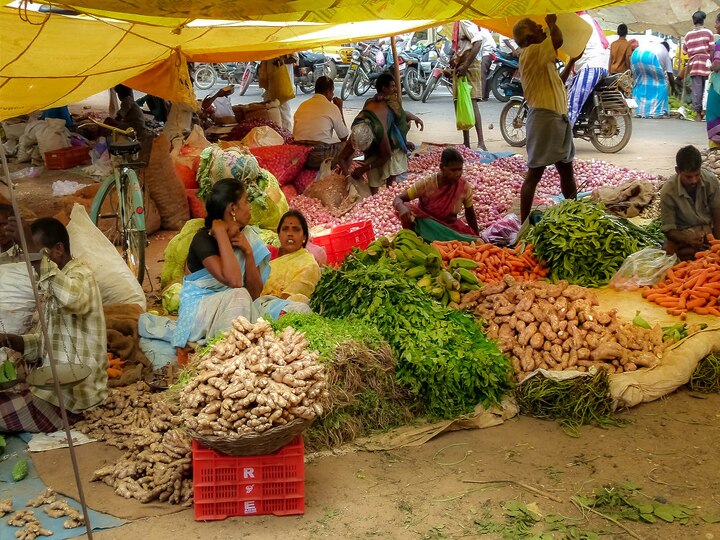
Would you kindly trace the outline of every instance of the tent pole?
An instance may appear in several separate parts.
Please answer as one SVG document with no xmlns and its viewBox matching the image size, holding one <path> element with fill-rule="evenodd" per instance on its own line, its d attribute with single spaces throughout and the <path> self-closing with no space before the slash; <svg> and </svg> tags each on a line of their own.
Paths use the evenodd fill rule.
<svg viewBox="0 0 720 540">
<path fill-rule="evenodd" d="M 14 187 L 11 179 L 4 146 L 0 143 L 0 158 L 2 162 L 2 170 L 6 180 L 15 218 L 17 220 L 19 237 L 27 269 L 34 295 L 36 307 L 39 314 L 39 322 L 44 344 L 52 343 L 49 337 L 46 320 L 42 313 L 42 306 L 34 271 L 30 258 L 25 231 L 20 220 L 20 213 L 18 204 L 15 196 Z M 48 346 L 46 351 L 54 381 L 55 390 L 57 398 L 72 464 L 76 484 L 85 522 L 86 534 L 89 540 L 93 539 L 92 530 L 82 484 L 80 478 L 78 465 L 69 424 L 57 372 L 56 362 L 52 348 Z"/>
<path fill-rule="evenodd" d="M 391 49 L 394 61 L 394 77 L 396 81 L 398 102 L 402 103 L 402 86 L 400 76 L 399 64 L 396 45 L 396 37 L 391 35 Z"/>
</svg>

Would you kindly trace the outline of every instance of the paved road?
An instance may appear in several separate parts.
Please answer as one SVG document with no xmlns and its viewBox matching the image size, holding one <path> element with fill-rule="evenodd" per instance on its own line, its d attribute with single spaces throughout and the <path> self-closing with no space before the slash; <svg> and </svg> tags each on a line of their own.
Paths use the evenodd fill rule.
<svg viewBox="0 0 720 540">
<path fill-rule="evenodd" d="M 633 135 L 627 147 L 617 154 L 601 154 L 589 142 L 576 140 L 577 156 L 583 159 L 601 159 L 615 164 L 666 175 L 674 172 L 674 156 L 679 147 L 692 144 L 702 148 L 706 147 L 705 124 L 674 119 L 633 119 Z M 406 109 L 421 117 L 425 124 L 425 131 L 421 133 L 413 128 L 410 133 L 410 139 L 417 144 L 424 141 L 431 142 L 462 143 L 462 135 L 456 131 L 452 98 L 445 87 L 435 90 L 426 103 L 416 102 L 404 97 L 404 104 Z M 481 103 L 482 122 L 487 146 L 492 151 L 516 150 L 523 154 L 523 149 L 514 149 L 507 145 L 501 135 L 498 123 L 503 104 L 491 97 L 488 102 Z M 345 102 L 345 117 L 348 122 L 355 116 L 371 93 L 361 97 L 352 96 Z M 262 100 L 261 88 L 254 85 L 249 88 L 244 96 L 231 96 L 234 104 L 257 102 Z M 293 109 L 311 96 L 300 93 L 291 103 Z M 199 98 L 222 87 L 220 83 L 210 91 L 196 91 Z M 341 89 L 339 80 L 336 84 L 336 93 Z"/>
</svg>

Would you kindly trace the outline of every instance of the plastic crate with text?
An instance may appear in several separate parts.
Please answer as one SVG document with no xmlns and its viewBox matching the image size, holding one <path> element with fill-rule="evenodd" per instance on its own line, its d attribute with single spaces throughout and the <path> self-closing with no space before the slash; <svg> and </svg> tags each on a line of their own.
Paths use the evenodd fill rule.
<svg viewBox="0 0 720 540">
<path fill-rule="evenodd" d="M 375 238 L 371 220 L 333 227 L 330 233 L 312 238 L 313 243 L 322 247 L 326 250 L 328 264 L 336 266 L 341 263 L 345 256 L 351 252 L 353 248 L 365 249 Z"/>
<path fill-rule="evenodd" d="M 292 515 L 304 513 L 304 439 L 300 435 L 276 453 L 268 455 L 235 457 L 223 455 L 205 447 L 193 440 L 193 465 L 194 511 L 196 521 L 221 520 L 231 516 L 272 515 Z"/>
<path fill-rule="evenodd" d="M 47 152 L 44 155 L 45 167 L 50 170 L 58 170 L 67 169 L 90 162 L 90 149 L 86 146 L 72 146 Z"/>
</svg>

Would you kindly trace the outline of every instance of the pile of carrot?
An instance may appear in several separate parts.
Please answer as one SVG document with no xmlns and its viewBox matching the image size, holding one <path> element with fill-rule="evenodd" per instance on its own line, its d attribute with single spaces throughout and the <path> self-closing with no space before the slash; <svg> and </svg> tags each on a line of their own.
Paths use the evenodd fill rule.
<svg viewBox="0 0 720 540">
<path fill-rule="evenodd" d="M 432 244 L 440 253 L 445 264 L 455 258 L 465 258 L 478 262 L 478 267 L 471 271 L 484 283 L 496 283 L 501 281 L 505 275 L 510 275 L 518 280 L 531 281 L 542 279 L 546 276 L 547 270 L 533 255 L 533 245 L 513 248 L 501 248 L 492 244 L 482 243 L 477 244 L 459 241 L 451 241 L 441 242 L 437 241 Z"/>
<path fill-rule="evenodd" d="M 709 315 L 720 316 L 720 241 L 710 238 L 710 250 L 697 253 L 694 260 L 681 262 L 668 270 L 666 279 L 655 286 L 643 288 L 642 295 L 648 300 L 666 308 L 668 313 L 675 316 L 680 316 L 690 311 L 703 315 Z"/>
<path fill-rule="evenodd" d="M 122 376 L 123 370 L 125 363 L 121 358 L 115 356 L 110 352 L 107 353 L 108 363 L 107 374 L 109 378 L 119 378 Z"/>
</svg>

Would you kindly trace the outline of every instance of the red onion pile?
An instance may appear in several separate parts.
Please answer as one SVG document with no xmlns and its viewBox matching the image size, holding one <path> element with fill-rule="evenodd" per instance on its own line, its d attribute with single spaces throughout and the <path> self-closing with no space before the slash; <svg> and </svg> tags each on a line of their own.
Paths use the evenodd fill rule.
<svg viewBox="0 0 720 540">
<path fill-rule="evenodd" d="M 285 144 L 291 144 L 294 140 L 293 136 L 291 132 L 281 127 L 271 120 L 260 118 L 255 118 L 241 121 L 234 127 L 229 135 L 229 140 L 234 140 L 241 141 L 254 127 L 268 126 L 274 130 L 283 137 Z"/>
<path fill-rule="evenodd" d="M 408 167 L 408 172 L 414 172 L 425 173 L 429 171 L 438 170 L 440 163 L 441 154 L 446 146 L 439 146 L 421 154 L 413 157 L 410 161 Z M 480 157 L 476 152 L 462 145 L 453 146 L 460 152 L 466 163 L 478 160 Z"/>
<path fill-rule="evenodd" d="M 293 199 L 291 206 L 303 212 L 311 226 L 320 225 L 332 226 L 371 219 L 376 236 L 392 234 L 401 228 L 392 206 L 394 197 L 430 171 L 437 170 L 441 149 L 411 160 L 406 180 L 358 203 L 351 211 L 340 218 L 333 217 L 327 209 L 316 200 L 299 195 Z M 475 210 L 481 230 L 503 217 L 517 200 L 527 167 L 525 159 L 521 157 L 500 158 L 491 164 L 475 162 L 465 164 L 463 177 L 472 185 Z M 657 180 L 657 176 L 642 171 L 632 170 L 596 160 L 575 160 L 575 174 L 579 192 L 588 191 L 604 186 L 616 186 L 633 179 Z M 535 204 L 552 204 L 552 197 L 561 193 L 558 173 L 553 166 L 546 170 L 536 192 Z"/>
</svg>

